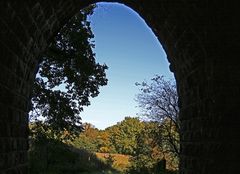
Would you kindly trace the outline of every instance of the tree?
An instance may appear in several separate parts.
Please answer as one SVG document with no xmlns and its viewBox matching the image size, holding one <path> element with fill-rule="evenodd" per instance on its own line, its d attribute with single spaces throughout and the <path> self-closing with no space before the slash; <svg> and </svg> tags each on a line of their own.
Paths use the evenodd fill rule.
<svg viewBox="0 0 240 174">
<path fill-rule="evenodd" d="M 158 123 L 154 122 L 141 122 L 144 124 L 144 128 L 141 131 L 136 137 L 136 144 L 137 142 L 136 153 L 130 158 L 131 166 L 129 172 L 132 173 L 145 173 L 145 174 L 149 173 L 153 173 L 154 168 L 158 161 L 163 158 L 163 156 L 157 143 L 155 138 L 158 133 Z"/>
<path fill-rule="evenodd" d="M 118 153 L 130 155 L 134 155 L 136 152 L 137 144 L 137 140 L 136 138 L 139 133 L 140 133 L 144 126 L 142 122 L 137 118 L 125 117 L 126 118 L 122 121 L 113 126 L 106 129 L 109 133 L 111 144 L 114 145 L 116 152 Z"/>
<path fill-rule="evenodd" d="M 172 80 L 165 80 L 163 76 L 156 75 L 155 77 L 151 79 L 151 83 L 144 82 L 135 84 L 140 87 L 140 92 L 137 96 L 136 101 L 138 102 L 139 106 L 142 110 L 142 115 L 146 118 L 153 121 L 157 121 L 159 123 L 159 127 L 161 134 L 157 137 L 160 145 L 161 143 L 162 151 L 167 153 L 171 153 L 174 157 L 178 158 L 180 149 L 179 144 L 179 133 L 180 129 L 179 118 L 178 97 L 175 82 Z"/>
<path fill-rule="evenodd" d="M 99 133 L 99 144 L 100 144 L 98 152 L 107 153 L 116 153 L 115 147 L 114 144 L 111 143 L 110 139 L 110 135 L 108 131 L 104 130 L 100 130 Z"/>
<path fill-rule="evenodd" d="M 84 130 L 79 135 L 73 142 L 73 145 L 78 148 L 88 150 L 86 151 L 97 152 L 99 150 L 100 142 L 101 144 L 101 139 L 99 137 L 99 133 L 100 133 L 98 129 L 93 126 L 92 124 L 88 123 L 84 123 L 83 126 Z"/>
<path fill-rule="evenodd" d="M 32 109 L 30 113 L 30 119 L 35 121 L 42 117 L 43 122 L 50 127 L 57 134 L 60 132 L 67 130 L 72 135 L 79 133 L 82 129 L 82 125 L 81 121 L 80 112 L 83 111 L 83 106 L 87 106 L 90 105 L 89 97 L 96 97 L 99 93 L 99 87 L 107 84 L 106 74 L 105 71 L 107 68 L 106 64 L 101 65 L 95 61 L 95 55 L 93 51 L 94 45 L 92 39 L 94 36 L 90 27 L 90 23 L 87 19 L 88 15 L 92 14 L 94 6 L 91 6 L 83 10 L 82 10 L 67 23 L 56 36 L 48 48 L 47 52 L 40 59 L 38 74 L 34 84 L 32 100 Z"/>
</svg>

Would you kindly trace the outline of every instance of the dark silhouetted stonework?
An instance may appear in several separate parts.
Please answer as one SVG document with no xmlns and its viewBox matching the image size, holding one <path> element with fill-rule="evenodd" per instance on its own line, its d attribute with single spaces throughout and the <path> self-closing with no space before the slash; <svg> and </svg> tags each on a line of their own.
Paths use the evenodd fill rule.
<svg viewBox="0 0 240 174">
<path fill-rule="evenodd" d="M 119 0 L 140 14 L 156 35 L 167 53 L 168 59 L 171 64 L 170 68 L 175 74 L 180 99 L 179 103 L 182 129 L 181 136 L 181 157 L 180 174 L 235 174 L 240 173 L 239 169 L 240 147 L 239 125 L 240 109 L 240 75 L 239 50 L 240 34 L 238 5 L 231 2 L 202 0 Z M 60 0 L 56 1 L 46 0 L 19 0 L 11 1 L 1 0 L 0 5 L 0 27 L 1 31 L 0 50 L 0 111 L 0 173 L 9 174 L 27 173 L 28 125 L 27 115 L 33 82 L 37 68 L 39 55 L 44 51 L 54 35 L 66 21 L 82 8 L 95 1 L 91 0 Z"/>
</svg>

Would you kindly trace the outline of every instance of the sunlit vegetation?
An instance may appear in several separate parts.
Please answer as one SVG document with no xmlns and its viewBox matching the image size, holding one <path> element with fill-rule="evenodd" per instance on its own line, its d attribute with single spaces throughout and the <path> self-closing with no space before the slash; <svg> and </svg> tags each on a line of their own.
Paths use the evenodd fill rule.
<svg viewBox="0 0 240 174">
<path fill-rule="evenodd" d="M 112 167 L 118 171 L 122 172 L 127 171 L 127 170 L 130 166 L 131 165 L 130 161 L 130 157 L 132 156 L 120 154 L 103 153 L 101 153 L 97 152 L 96 155 L 98 158 L 109 164 L 111 164 Z"/>
<path fill-rule="evenodd" d="M 43 127 L 39 125 L 38 126 L 34 125 L 30 125 L 31 131 L 33 133 L 30 138 L 29 161 L 29 172 L 35 174 L 61 174 L 70 173 L 72 174 L 98 172 L 100 171 L 103 173 L 112 172 L 116 173 L 117 171 L 112 168 L 110 164 L 105 162 L 96 156 L 93 152 L 82 149 L 76 148 L 70 141 L 64 142 L 56 137 L 51 136 L 53 135 L 50 130 L 45 131 Z"/>
<path fill-rule="evenodd" d="M 139 174 L 176 173 L 178 169 L 179 139 L 179 125 L 177 101 L 177 97 L 175 85 L 172 81 L 165 81 L 162 76 L 153 77 L 151 85 L 145 82 L 136 84 L 140 87 L 140 93 L 137 98 L 139 105 L 143 110 L 142 116 L 147 117 L 147 121 L 141 118 L 128 117 L 114 125 L 103 130 L 99 130 L 89 123 L 82 124 L 80 114 L 85 106 L 91 105 L 89 98 L 96 97 L 99 93 L 99 87 L 107 85 L 107 80 L 105 71 L 108 67 L 105 64 L 101 65 L 95 61 L 94 44 L 91 40 L 94 36 L 91 30 L 89 21 L 87 21 L 87 15 L 91 14 L 94 7 L 94 5 L 83 10 L 69 21 L 56 36 L 46 52 L 39 61 L 39 72 L 34 84 L 32 100 L 32 108 L 30 114 L 30 128 L 29 169 L 30 173 L 37 174 L 63 174 L 67 173 L 76 174 L 82 173 L 93 174 L 112 174 L 122 173 L 131 174 Z"/>
<path fill-rule="evenodd" d="M 178 166 L 178 160 L 172 152 L 167 150 L 169 146 L 166 141 L 159 144 L 159 138 L 165 131 L 161 125 L 164 124 L 169 124 L 169 122 L 164 122 L 160 124 L 157 122 L 146 121 L 142 121 L 138 118 L 125 117 L 125 119 L 117 124 L 107 128 L 104 130 L 99 130 L 90 124 L 86 124 L 85 131 L 78 136 L 73 143 L 76 147 L 88 150 L 94 152 L 98 152 L 98 156 L 103 157 L 104 155 L 99 154 L 112 154 L 115 161 L 112 166 L 119 170 L 118 164 L 119 166 L 121 162 L 117 163 L 115 158 L 116 154 L 126 155 L 129 162 L 124 162 L 125 166 L 122 168 L 127 169 L 131 169 L 131 171 L 138 170 L 141 168 L 153 168 L 162 160 L 166 160 L 166 168 L 170 170 L 177 170 Z"/>
<path fill-rule="evenodd" d="M 54 137 L 50 130 L 46 130 L 43 125 L 39 125 L 31 124 L 30 128 L 32 129 L 31 144 L 29 153 L 30 163 L 30 169 L 31 173 L 62 173 L 67 172 L 76 173 L 100 171 L 120 173 L 154 173 L 161 170 L 168 171 L 175 171 L 177 168 L 177 163 L 175 158 L 172 154 L 162 150 L 163 148 L 158 145 L 157 140 L 161 130 L 158 122 L 148 122 L 142 121 L 137 118 L 126 117 L 124 120 L 104 130 L 99 130 L 89 123 L 84 124 L 84 132 L 80 133 L 76 139 L 72 141 L 67 141 L 63 138 Z M 166 160 L 166 170 L 164 166 L 160 165 Z M 63 137 L 68 133 L 64 132 L 61 137 Z"/>
</svg>

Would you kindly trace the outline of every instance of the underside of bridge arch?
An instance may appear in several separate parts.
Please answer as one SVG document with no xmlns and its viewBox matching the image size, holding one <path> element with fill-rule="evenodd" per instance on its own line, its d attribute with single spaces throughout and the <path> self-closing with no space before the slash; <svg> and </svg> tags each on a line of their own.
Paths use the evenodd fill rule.
<svg viewBox="0 0 240 174">
<path fill-rule="evenodd" d="M 226 3 L 212 2 L 205 0 L 200 1 L 188 0 L 183 1 L 179 0 L 161 0 L 157 1 L 151 0 L 119 0 L 118 2 L 125 4 L 140 14 L 158 38 L 166 52 L 170 63 L 170 68 L 174 73 L 176 78 L 180 101 L 179 100 L 181 125 L 181 155 L 180 174 L 207 174 L 222 173 L 226 174 L 239 173 L 239 168 L 237 162 L 239 155 L 240 142 L 239 131 L 240 77 L 240 65 L 237 60 L 237 50 L 239 43 L 239 32 L 237 16 L 238 10 Z M 27 173 L 28 127 L 28 119 L 27 115 L 31 96 L 31 91 L 37 68 L 39 55 L 43 52 L 56 33 L 67 21 L 71 17 L 82 8 L 92 3 L 99 2 L 92 0 L 45 1 L 32 0 L 30 1 L 0 1 L 0 24 L 1 34 L 0 47 L 1 53 L 0 66 L 1 70 L 0 79 L 0 173 Z"/>
</svg>

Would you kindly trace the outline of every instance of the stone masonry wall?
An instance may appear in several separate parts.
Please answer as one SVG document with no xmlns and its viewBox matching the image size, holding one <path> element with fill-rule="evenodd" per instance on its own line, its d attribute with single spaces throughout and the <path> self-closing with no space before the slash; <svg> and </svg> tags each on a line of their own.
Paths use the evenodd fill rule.
<svg viewBox="0 0 240 174">
<path fill-rule="evenodd" d="M 113 1 L 108 2 L 122 2 L 139 13 L 151 28 L 165 49 L 170 63 L 170 69 L 174 72 L 178 86 L 181 123 L 181 155 L 180 174 L 227 174 L 240 173 L 238 165 L 240 141 L 239 131 L 240 79 L 240 65 L 237 57 L 239 48 L 240 34 L 237 4 L 229 3 L 223 1 L 169 0 L 123 0 Z M 44 51 L 51 40 L 69 18 L 82 8 L 97 1 L 91 0 L 67 0 L 49 1 L 45 0 L 7 1 L 0 1 L 0 28 L 1 32 L 0 47 L 0 112 L 0 174 L 27 173 L 28 127 L 28 119 L 27 115 L 33 82 L 37 69 L 39 55 Z"/>
</svg>

